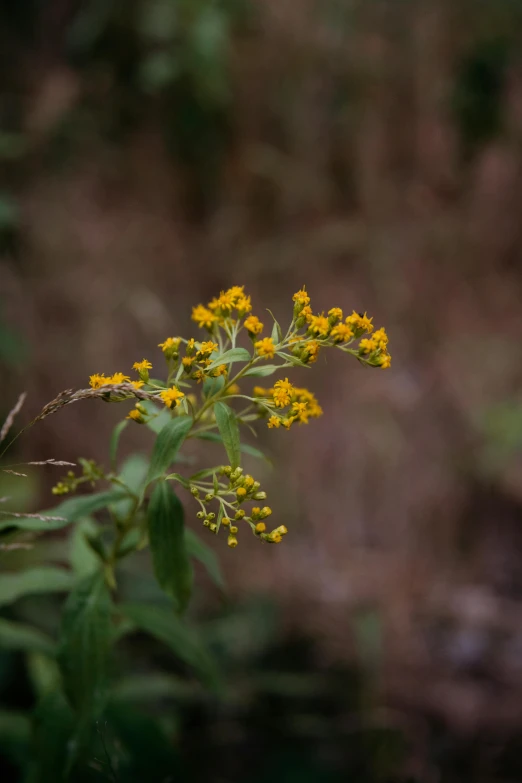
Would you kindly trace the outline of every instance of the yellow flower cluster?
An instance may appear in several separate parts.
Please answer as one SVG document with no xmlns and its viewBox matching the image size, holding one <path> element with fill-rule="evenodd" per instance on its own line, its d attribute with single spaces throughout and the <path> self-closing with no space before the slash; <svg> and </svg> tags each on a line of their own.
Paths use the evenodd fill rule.
<svg viewBox="0 0 522 783">
<path fill-rule="evenodd" d="M 365 313 L 353 312 L 345 318 L 341 307 L 332 307 L 326 312 L 313 312 L 310 297 L 304 286 L 293 295 L 293 309 L 290 323 L 285 332 L 276 321 L 269 336 L 263 337 L 264 325 L 258 316 L 252 313 L 251 299 L 242 286 L 232 286 L 206 304 L 199 304 L 192 309 L 192 319 L 207 332 L 206 339 L 168 337 L 159 344 L 166 364 L 164 380 L 150 379 L 152 363 L 147 359 L 135 362 L 132 368 L 139 374 L 136 381 L 120 372 L 110 376 L 95 374 L 90 377 L 90 385 L 94 390 L 109 385 L 128 384 L 132 387 L 114 391 L 110 399 L 115 401 L 138 396 L 138 400 L 127 418 L 137 423 L 151 425 L 156 415 L 154 403 L 167 407 L 172 417 L 185 416 L 190 427 L 190 437 L 206 437 L 218 434 L 231 454 L 225 440 L 240 427 L 229 427 L 230 417 L 248 428 L 254 420 L 264 420 L 270 429 L 290 429 L 294 423 L 304 424 L 322 415 L 322 410 L 314 394 L 306 388 L 295 386 L 286 375 L 297 368 L 312 365 L 326 348 L 335 348 L 356 358 L 364 365 L 383 368 L 390 367 L 391 357 L 388 351 L 388 337 L 384 328 L 374 330 L 373 319 Z M 237 522 L 246 519 L 255 535 L 268 542 L 278 543 L 287 531 L 283 525 L 267 533 L 265 519 L 271 512 L 268 507 L 255 506 L 248 516 L 242 505 L 247 501 L 258 501 L 266 497 L 253 477 L 243 474 L 241 469 L 227 466 L 222 474 L 229 482 L 219 481 L 214 474 L 213 482 L 197 481 L 184 483 L 201 505 L 200 517 L 212 532 L 218 532 L 221 525 L 228 529 L 228 541 L 231 548 L 237 545 Z M 254 387 L 253 392 L 243 391 L 243 383 L 251 376 L 269 377 L 279 369 L 287 371 L 270 388 Z M 208 513 L 205 506 L 211 499 L 219 502 L 218 514 Z M 234 409 L 235 398 L 241 398 L 241 405 Z M 142 390 L 133 395 L 133 388 Z"/>
<path fill-rule="evenodd" d="M 243 475 L 243 470 L 240 466 L 234 469 L 230 465 L 222 467 L 220 473 L 228 482 L 219 482 L 216 477 L 212 483 L 203 481 L 195 481 L 190 484 L 190 492 L 200 505 L 202 509 L 196 515 L 210 531 L 217 534 L 221 525 L 228 531 L 228 546 L 234 549 L 238 543 L 237 535 L 239 531 L 239 523 L 247 523 L 256 537 L 267 543 L 279 543 L 287 532 L 286 526 L 282 525 L 267 533 L 265 520 L 273 513 L 269 506 L 253 506 L 249 514 L 241 506 L 248 501 L 258 501 L 266 499 L 266 493 L 260 490 L 260 483 L 249 474 Z M 220 512 L 216 518 L 216 513 L 207 511 L 206 506 L 216 499 L 220 505 Z"/>
<path fill-rule="evenodd" d="M 255 386 L 253 392 L 258 402 L 268 415 L 267 425 L 270 429 L 282 427 L 289 429 L 293 423 L 308 423 L 311 418 L 317 418 L 322 415 L 323 411 L 314 394 L 307 389 L 295 387 L 286 378 L 275 383 L 273 388 L 267 389 Z M 288 408 L 285 414 L 281 411 L 273 412 L 269 411 L 272 406 L 279 409 Z"/>
</svg>

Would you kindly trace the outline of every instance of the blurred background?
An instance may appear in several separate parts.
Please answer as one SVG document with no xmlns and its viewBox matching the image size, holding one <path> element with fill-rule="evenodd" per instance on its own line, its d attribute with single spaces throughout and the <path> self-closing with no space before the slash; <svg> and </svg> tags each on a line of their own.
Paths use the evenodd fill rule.
<svg viewBox="0 0 522 783">
<path fill-rule="evenodd" d="M 0 13 L 0 420 L 27 389 L 26 422 L 62 389 L 86 386 L 89 373 L 125 371 L 144 356 L 160 364 L 159 342 L 169 335 L 196 333 L 189 309 L 233 284 L 246 285 L 258 316 L 269 306 L 284 324 L 290 318 L 292 293 L 306 283 L 314 309 L 366 310 L 389 331 L 393 366 L 387 373 L 367 370 L 337 352 L 320 359 L 306 379 L 324 408 L 324 418 L 290 432 L 262 431 L 258 442 L 276 466 L 248 462 L 248 469 L 266 484 L 276 519 L 291 530 L 282 547 L 267 548 L 246 537 L 233 552 L 220 540 L 210 542 L 221 560 L 227 587 L 222 593 L 201 572 L 192 613 L 227 673 L 226 695 L 217 701 L 180 676 L 174 657 L 145 639 L 135 640 L 121 666 L 130 675 L 120 694 L 156 723 L 147 724 L 146 763 L 175 747 L 182 775 L 218 783 L 315 783 L 345 781 L 522 781 L 522 1 L 508 0 L 1 0 Z M 33 459 L 91 457 L 106 463 L 108 436 L 122 409 L 90 401 L 47 418 L 20 440 L 11 456 Z M 18 652 L 0 652 L 0 702 L 23 715 L 34 704 L 33 669 Z M 26 509 L 49 507 L 56 468 L 20 482 L 4 474 L 0 490 Z M 59 599 L 41 596 L 14 604 L 14 616 L 58 615 Z M 146 434 L 137 427 L 127 430 L 123 448 L 129 452 L 151 447 Z M 17 564 L 44 557 L 60 543 L 39 541 L 36 551 L 16 553 Z M 5 751 L 5 771 L 16 781 L 16 754 Z M 185 503 L 189 524 L 198 525 L 189 498 Z"/>
</svg>

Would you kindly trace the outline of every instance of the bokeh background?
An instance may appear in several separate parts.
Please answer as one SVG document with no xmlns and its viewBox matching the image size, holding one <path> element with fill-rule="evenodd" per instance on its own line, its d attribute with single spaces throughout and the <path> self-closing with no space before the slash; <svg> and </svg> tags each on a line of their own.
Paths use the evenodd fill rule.
<svg viewBox="0 0 522 783">
<path fill-rule="evenodd" d="M 222 562 L 228 589 L 223 595 L 200 573 L 193 615 L 220 653 L 230 683 L 219 704 L 191 686 L 173 686 L 177 663 L 145 640 L 128 651 L 144 678 L 131 694 L 167 728 L 188 777 L 221 783 L 356 781 L 522 781 L 522 3 L 518 0 L 27 0 L 3 0 L 0 4 L 0 312 L 1 414 L 6 414 L 22 390 L 28 390 L 25 422 L 62 389 L 85 386 L 89 373 L 125 370 L 144 356 L 160 363 L 158 343 L 170 334 L 193 332 L 189 308 L 233 284 L 246 284 L 258 313 L 268 306 L 284 324 L 290 315 L 292 293 L 306 283 L 315 309 L 367 310 L 390 333 L 391 371 L 368 371 L 341 354 L 322 357 L 306 379 L 324 407 L 324 418 L 290 432 L 262 431 L 258 440 L 276 466 L 248 465 L 268 487 L 271 505 L 290 530 L 283 546 L 269 549 L 245 538 L 233 553 L 219 540 L 212 543 Z M 73 459 L 80 455 L 107 461 L 107 436 L 122 410 L 93 401 L 70 407 L 34 427 L 15 447 L 19 457 Z M 14 652 L 0 653 L 0 697 L 10 709 L 29 710 L 34 698 L 28 664 Z M 51 469 L 20 483 L 5 475 L 1 489 L 27 509 L 50 506 Z M 59 602 L 41 597 L 15 608 L 22 616 L 58 610 Z M 147 449 L 151 444 L 138 427 L 126 432 L 125 450 Z M 16 763 L 6 757 L 6 768 L 14 779 Z M 43 554 L 17 553 L 18 563 Z"/>
</svg>

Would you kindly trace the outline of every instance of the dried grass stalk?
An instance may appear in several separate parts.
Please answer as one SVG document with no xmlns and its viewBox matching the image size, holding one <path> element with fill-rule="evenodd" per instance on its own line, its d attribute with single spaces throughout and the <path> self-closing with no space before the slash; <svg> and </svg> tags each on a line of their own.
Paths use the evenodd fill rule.
<svg viewBox="0 0 522 783">
<path fill-rule="evenodd" d="M 19 397 L 15 405 L 11 410 L 8 415 L 0 431 L 0 444 L 5 439 L 11 427 L 16 416 L 21 409 L 25 401 L 26 397 L 26 392 L 23 392 Z"/>
</svg>

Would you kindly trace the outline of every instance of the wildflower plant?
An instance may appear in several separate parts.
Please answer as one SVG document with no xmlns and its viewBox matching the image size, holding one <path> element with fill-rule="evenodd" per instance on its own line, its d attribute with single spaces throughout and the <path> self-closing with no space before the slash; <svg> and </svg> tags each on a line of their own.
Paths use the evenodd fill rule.
<svg viewBox="0 0 522 783">
<path fill-rule="evenodd" d="M 290 371 L 310 369 L 324 351 L 334 349 L 351 355 L 365 366 L 386 369 L 391 363 L 385 329 L 374 330 L 371 317 L 354 311 L 346 317 L 338 306 L 325 313 L 314 313 L 305 287 L 293 295 L 293 306 L 286 331 L 275 319 L 268 330 L 259 315 L 252 313 L 251 299 L 241 286 L 234 286 L 207 303 L 194 306 L 191 316 L 199 331 L 196 337 L 169 336 L 159 343 L 158 358 L 137 360 L 128 375 L 120 371 L 107 375 L 98 372 L 90 376 L 88 388 L 62 392 L 41 411 L 31 425 L 71 403 L 90 398 L 126 405 L 126 416 L 115 426 L 110 443 L 110 465 L 108 469 L 91 460 L 79 459 L 79 470 L 70 470 L 53 486 L 53 494 L 64 498 L 58 506 L 37 516 L 2 512 L 0 529 L 11 539 L 21 534 L 26 542 L 44 531 L 61 529 L 74 522 L 81 527 L 83 547 L 90 553 L 89 574 L 69 583 L 63 572 L 55 578 L 71 587 L 57 647 L 49 640 L 68 705 L 77 718 L 75 731 L 82 733 L 87 723 L 103 713 L 109 652 L 119 638 L 137 627 L 167 643 L 207 681 L 215 681 L 214 664 L 188 628 L 171 612 L 156 607 L 118 602 L 118 573 L 122 560 L 149 546 L 155 577 L 179 614 L 185 610 L 192 592 L 192 559 L 199 559 L 219 585 L 221 578 L 215 555 L 189 527 L 185 527 L 183 506 L 177 494 L 180 489 L 207 534 L 224 536 L 230 548 L 235 548 L 248 531 L 263 544 L 280 544 L 289 530 L 266 502 L 266 493 L 255 476 L 245 473 L 241 464 L 242 453 L 263 457 L 261 452 L 242 442 L 241 434 L 261 424 L 280 433 L 318 418 L 323 412 L 313 392 L 288 380 Z M 118 444 L 127 426 L 143 426 L 157 436 L 149 460 L 119 462 Z M 193 439 L 221 443 L 227 462 L 190 472 L 182 460 L 181 447 Z M 259 379 L 274 378 L 270 386 L 258 386 Z M 76 492 L 85 485 L 96 490 L 87 494 Z M 28 582 L 34 588 L 34 575 Z"/>
</svg>

